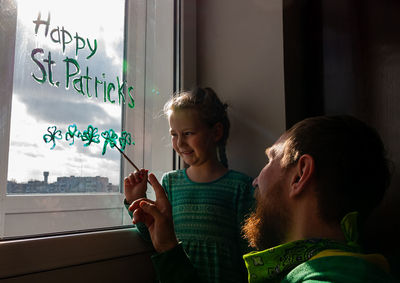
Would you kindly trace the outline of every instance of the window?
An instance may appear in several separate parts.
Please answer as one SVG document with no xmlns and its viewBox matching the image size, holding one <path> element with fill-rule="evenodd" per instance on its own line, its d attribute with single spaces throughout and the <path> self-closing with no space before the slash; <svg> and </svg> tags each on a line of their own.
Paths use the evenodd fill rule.
<svg viewBox="0 0 400 283">
<path fill-rule="evenodd" d="M 90 1 L 7 1 L 2 5 L 0 22 L 7 30 L 1 35 L 0 64 L 4 72 L 0 74 L 0 79 L 6 82 L 0 92 L 1 107 L 0 128 L 1 133 L 0 214 L 0 238 L 8 238 L 130 225 L 130 220 L 123 206 L 122 178 L 135 169 L 122 157 L 116 147 L 123 151 L 140 167 L 148 168 L 159 177 L 165 172 L 172 169 L 172 151 L 169 139 L 167 120 L 162 116 L 162 106 L 173 91 L 173 1 L 123 1 L 96 1 L 95 5 Z"/>
</svg>

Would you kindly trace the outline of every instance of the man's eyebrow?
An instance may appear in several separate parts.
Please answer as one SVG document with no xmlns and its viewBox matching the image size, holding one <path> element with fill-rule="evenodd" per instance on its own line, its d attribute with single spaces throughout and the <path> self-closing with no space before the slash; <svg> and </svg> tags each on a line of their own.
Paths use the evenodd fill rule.
<svg viewBox="0 0 400 283">
<path fill-rule="evenodd" d="M 275 147 L 269 147 L 265 150 L 265 155 L 266 153 L 267 157 L 274 157 L 276 153 L 275 149 L 273 148 Z"/>
<path fill-rule="evenodd" d="M 270 146 L 272 147 L 268 147 L 265 152 L 268 158 L 273 158 L 275 157 L 277 153 L 276 148 L 275 146 Z"/>
</svg>

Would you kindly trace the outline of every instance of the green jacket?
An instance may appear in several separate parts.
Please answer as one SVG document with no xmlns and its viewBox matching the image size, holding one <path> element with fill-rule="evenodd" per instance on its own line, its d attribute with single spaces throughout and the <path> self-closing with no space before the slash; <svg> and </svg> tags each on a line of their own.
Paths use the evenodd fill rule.
<svg viewBox="0 0 400 283">
<path fill-rule="evenodd" d="M 368 255 L 350 252 L 337 249 L 322 249 L 324 245 L 335 245 L 335 242 L 327 242 L 321 239 L 322 243 L 320 247 L 316 246 L 308 246 L 308 240 L 304 241 L 298 241 L 286 244 L 260 252 L 251 253 L 244 256 L 245 261 L 249 272 L 249 283 L 274 282 L 294 283 L 301 282 L 341 282 L 345 283 L 350 282 L 354 283 L 371 282 L 395 282 L 394 278 L 389 275 L 389 267 L 387 261 L 383 256 L 378 254 Z M 317 253 L 308 260 L 304 261 L 304 257 L 315 252 Z"/>
<path fill-rule="evenodd" d="M 354 283 L 363 282 L 395 282 L 394 278 L 388 272 L 389 268 L 386 259 L 381 255 L 366 255 L 359 253 L 360 249 L 357 244 L 358 234 L 356 225 L 357 213 L 353 212 L 345 216 L 341 224 L 347 243 L 326 239 L 306 239 L 283 244 L 263 251 L 249 253 L 243 256 L 248 272 L 248 281 L 252 283 L 271 282 L 269 283 L 280 282 L 290 283 L 301 282 L 350 282 Z M 200 283 L 195 269 L 191 263 L 181 244 L 172 250 L 153 256 L 152 261 L 161 283 L 179 283 L 183 282 Z"/>
<path fill-rule="evenodd" d="M 341 282 L 346 283 L 377 282 L 381 283 L 398 282 L 387 272 L 388 264 L 384 257 L 380 255 L 365 255 L 357 253 L 346 252 L 338 250 L 324 250 L 318 253 L 310 259 L 297 265 L 291 267 L 287 270 L 273 272 L 275 276 L 268 276 L 268 272 L 271 268 L 261 264 L 259 256 L 269 250 L 246 255 L 246 263 L 253 260 L 257 265 L 258 272 L 252 268 L 249 268 L 249 282 L 253 283 L 262 282 L 282 282 L 286 283 L 309 282 Z M 163 283 L 182 283 L 186 282 L 197 283 L 201 283 L 193 266 L 181 245 L 179 245 L 171 250 L 161 254 L 153 255 L 152 260 L 159 280 Z"/>
<path fill-rule="evenodd" d="M 357 282 L 361 283 L 368 282 L 396 282 L 388 273 L 389 268 L 386 259 L 379 255 L 370 255 L 354 254 L 338 251 L 332 251 L 333 253 L 329 255 L 331 251 L 327 250 L 320 253 L 310 260 L 299 265 L 291 271 L 289 273 L 282 281 L 283 282 L 339 282 Z"/>
</svg>

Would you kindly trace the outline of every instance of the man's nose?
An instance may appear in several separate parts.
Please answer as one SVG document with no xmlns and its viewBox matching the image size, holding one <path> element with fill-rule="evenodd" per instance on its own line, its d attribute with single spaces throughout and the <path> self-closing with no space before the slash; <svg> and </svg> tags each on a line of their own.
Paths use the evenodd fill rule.
<svg viewBox="0 0 400 283">
<path fill-rule="evenodd" d="M 253 180 L 252 184 L 254 188 L 256 188 L 258 184 L 258 177 L 257 177 Z"/>
</svg>

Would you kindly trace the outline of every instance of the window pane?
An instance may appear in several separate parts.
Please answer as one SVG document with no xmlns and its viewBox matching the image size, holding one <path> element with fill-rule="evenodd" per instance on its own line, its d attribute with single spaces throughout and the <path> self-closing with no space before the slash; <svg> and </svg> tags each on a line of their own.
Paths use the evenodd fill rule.
<svg viewBox="0 0 400 283">
<path fill-rule="evenodd" d="M 121 156 L 116 147 L 124 151 L 137 166 L 149 169 L 160 179 L 163 173 L 172 169 L 172 150 L 169 137 L 167 120 L 161 114 L 162 107 L 173 91 L 173 0 L 67 1 L 18 1 L 18 13 L 15 17 L 14 0 L 9 0 L 1 8 L 0 25 L 6 27 L 6 33 L 0 33 L 0 42 L 5 43 L 4 38 L 16 38 L 15 49 L 9 47 L 1 49 L 0 63 L 9 72 L 0 72 L 0 80 L 13 83 L 12 91 L 10 84 L 5 84 L 0 97 L 4 110 L 0 119 L 0 135 L 6 142 L 0 142 L 1 165 L 0 176 L 0 238 L 26 237 L 32 235 L 99 229 L 133 224 L 123 204 L 123 196 L 120 185 L 122 177 L 135 170 L 126 160 L 121 160 Z M 153 191 L 149 188 L 150 197 Z"/>
<path fill-rule="evenodd" d="M 128 147 L 132 140 L 127 132 L 121 133 L 122 105 L 134 102 L 125 94 L 130 86 L 128 82 L 124 82 L 122 71 L 124 38 L 124 1 L 90 1 L 72 0 L 67 2 L 47 0 L 49 1 L 18 1 L 18 9 L 10 139 L 7 194 L 63 193 L 98 193 L 119 192 L 120 166 L 120 154 L 112 145 L 115 140 L 118 147 Z"/>
</svg>

